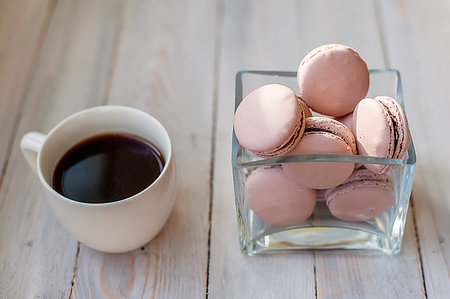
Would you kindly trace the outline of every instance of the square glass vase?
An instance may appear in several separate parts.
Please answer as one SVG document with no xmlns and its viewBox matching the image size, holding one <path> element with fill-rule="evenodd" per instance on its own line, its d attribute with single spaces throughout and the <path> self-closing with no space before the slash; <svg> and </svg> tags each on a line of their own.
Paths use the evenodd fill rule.
<svg viewBox="0 0 450 299">
<path fill-rule="evenodd" d="M 271 252 L 312 249 L 331 250 L 360 250 L 395 254 L 399 252 L 401 247 L 416 162 L 416 155 L 412 141 L 403 159 L 391 159 L 354 155 L 295 155 L 271 158 L 262 158 L 241 147 L 233 131 L 232 148 L 232 163 L 235 197 L 240 246 L 242 253 L 246 255 L 252 255 Z M 391 208 L 372 219 L 356 222 L 343 221 L 336 218 L 331 214 L 325 202 L 318 200 L 313 213 L 306 221 L 286 226 L 276 226 L 265 222 L 258 217 L 247 204 L 245 190 L 246 180 L 249 174 L 256 169 L 282 165 L 284 163 L 304 163 L 307 162 L 342 162 L 360 164 L 379 164 L 396 166 L 386 173 L 392 178 L 394 187 L 395 201 Z M 265 84 L 280 83 L 297 92 L 296 72 L 274 71 L 241 71 L 236 74 L 235 110 L 245 96 L 255 89 Z M 404 107 L 404 102 L 400 75 L 399 71 L 392 69 L 370 70 L 370 87 L 366 97 L 389 96 L 395 98 Z M 313 113 L 313 117 L 320 114 Z"/>
</svg>

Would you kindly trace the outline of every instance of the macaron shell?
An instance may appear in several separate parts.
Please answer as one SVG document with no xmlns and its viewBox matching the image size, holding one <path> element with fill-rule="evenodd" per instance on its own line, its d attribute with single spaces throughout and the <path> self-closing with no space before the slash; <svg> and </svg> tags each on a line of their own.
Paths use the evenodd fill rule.
<svg viewBox="0 0 450 299">
<path fill-rule="evenodd" d="M 354 49 L 343 45 L 334 44 L 319 47 L 310 52 L 302 61 L 299 66 L 297 74 L 297 79 L 300 95 L 307 105 L 313 110 L 326 115 L 335 116 L 342 116 L 352 112 L 357 103 L 366 96 L 369 86 L 369 72 L 366 64 Z"/>
<path fill-rule="evenodd" d="M 354 136 L 350 129 L 337 120 L 325 117 L 311 117 L 306 120 L 306 126 L 305 130 L 312 131 L 322 131 L 329 132 L 343 139 L 351 148 L 353 153 L 356 154 L 356 144 Z"/>
<path fill-rule="evenodd" d="M 284 225 L 291 225 L 303 222 L 310 217 L 315 208 L 316 200 L 316 191 L 311 189 L 296 185 L 287 180 L 280 166 L 270 168 L 260 168 L 252 172 L 248 177 L 245 183 L 245 199 L 248 205 L 258 217 L 266 223 L 279 226 Z"/>
<path fill-rule="evenodd" d="M 280 155 L 290 150 L 300 139 L 304 129 L 304 112 L 293 91 L 287 87 L 279 84 L 269 84 L 256 89 L 243 99 L 235 112 L 234 127 L 236 136 L 242 147 L 247 149 L 262 157 L 270 157 Z"/>
<path fill-rule="evenodd" d="M 391 158 L 393 156 L 395 148 L 395 133 L 393 129 L 393 124 L 391 119 L 380 103 L 374 99 L 366 98 L 361 101 L 356 107 L 353 113 L 353 118 L 352 129 L 356 140 L 357 150 L 359 155 L 387 158 Z M 365 167 L 376 173 L 382 173 L 386 171 L 388 165 L 374 164 L 365 164 Z"/>
<path fill-rule="evenodd" d="M 381 103 L 389 110 L 394 127 L 396 140 L 396 144 L 392 159 L 401 159 L 404 155 L 411 142 L 411 138 L 410 134 L 409 127 L 406 115 L 403 109 L 399 103 L 394 99 L 390 97 L 383 96 L 379 96 L 374 99 Z"/>
<path fill-rule="evenodd" d="M 345 221 L 362 221 L 371 219 L 388 210 L 395 202 L 395 196 L 392 190 L 383 189 L 378 186 L 360 186 L 362 187 L 355 186 L 351 192 L 343 193 L 339 194 L 326 202 L 332 215 L 338 219 Z"/>
<path fill-rule="evenodd" d="M 386 174 L 376 174 L 366 168 L 361 168 L 356 170 L 344 183 L 334 188 L 328 189 L 325 193 L 326 201 L 332 215 L 341 220 L 348 221 L 362 221 L 374 218 L 387 210 L 394 204 L 395 200 L 392 178 Z"/>
<path fill-rule="evenodd" d="M 282 166 L 287 177 L 294 182 L 303 186 L 316 189 L 325 189 L 339 185 L 349 177 L 353 171 L 354 167 L 354 163 L 338 162 L 298 162 L 294 163 L 284 163 Z M 353 151 L 349 145 L 341 138 L 330 133 L 324 132 L 306 132 L 299 143 L 293 151 L 289 152 L 289 155 L 306 154 L 329 154 L 352 155 Z"/>
<path fill-rule="evenodd" d="M 352 125 L 353 127 L 353 110 L 352 112 L 344 116 L 338 117 L 334 119 L 340 122 L 346 126 L 349 130 L 353 132 Z"/>
<path fill-rule="evenodd" d="M 353 112 L 352 112 L 348 114 L 347 115 L 335 118 L 335 119 L 344 125 L 352 132 L 353 132 L 352 126 L 353 120 Z M 355 169 L 359 168 L 362 164 L 359 163 L 355 163 Z M 358 154 L 357 150 L 356 149 L 355 154 Z M 355 142 L 355 147 L 356 145 L 356 140 Z"/>
</svg>

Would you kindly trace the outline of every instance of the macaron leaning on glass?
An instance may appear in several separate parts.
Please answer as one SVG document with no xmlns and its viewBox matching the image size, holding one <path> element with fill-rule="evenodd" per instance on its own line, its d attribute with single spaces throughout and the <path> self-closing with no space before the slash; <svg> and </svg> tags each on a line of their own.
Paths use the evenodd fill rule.
<svg viewBox="0 0 450 299">
<path fill-rule="evenodd" d="M 236 109 L 234 120 L 234 128 L 235 134 L 241 146 L 252 152 L 256 155 L 265 158 L 280 156 L 290 151 L 298 142 L 302 137 L 305 127 L 305 113 L 300 102 L 294 92 L 289 88 L 280 84 L 268 84 L 260 87 L 254 90 L 245 97 Z"/>
<path fill-rule="evenodd" d="M 304 132 L 306 120 L 305 113 L 300 100 L 291 89 L 283 85 L 277 84 L 269 84 L 258 88 L 247 95 L 235 110 L 234 127 L 235 134 L 241 146 L 258 156 L 268 158 L 284 155 L 293 149 L 299 142 Z M 260 167 L 251 171 L 245 181 L 245 202 L 262 221 L 272 225 L 291 225 L 305 221 L 313 212 L 316 201 L 316 190 L 296 185 L 287 179 L 280 165 L 270 167 Z"/>
<path fill-rule="evenodd" d="M 357 103 L 366 96 L 370 83 L 369 71 L 365 62 L 353 48 L 339 44 L 328 44 L 319 47 L 309 52 L 300 63 L 297 74 L 297 79 L 300 95 L 307 105 L 313 110 L 319 113 L 330 116 L 342 116 L 352 112 Z"/>
<path fill-rule="evenodd" d="M 332 215 L 337 218 L 344 221 L 363 221 L 371 219 L 381 214 L 389 209 L 395 202 L 394 185 L 391 177 L 386 174 L 376 174 L 366 168 L 361 168 L 354 171 L 352 175 L 342 184 L 334 188 L 328 189 L 325 193 L 325 197 L 327 205 Z"/>
<path fill-rule="evenodd" d="M 356 154 L 356 149 L 355 140 L 350 130 L 344 125 L 336 120 L 324 117 L 310 117 L 306 119 L 306 127 L 302 138 L 295 148 L 287 154 L 290 155 L 317 154 L 353 155 Z M 287 177 L 292 181 L 302 186 L 317 189 L 325 189 L 336 186 L 344 182 L 350 176 L 354 169 L 354 163 L 350 162 L 296 162 L 292 163 L 285 163 L 281 166 Z"/>
<path fill-rule="evenodd" d="M 316 190 L 300 186 L 287 179 L 280 166 L 262 167 L 252 171 L 246 180 L 245 185 L 245 196 L 247 204 L 260 219 L 269 224 L 280 226 L 285 225 L 292 225 L 303 222 L 310 217 L 314 210 L 316 202 Z"/>
<path fill-rule="evenodd" d="M 352 123 L 351 128 L 355 137 L 359 155 L 370 156 L 393 159 L 402 159 L 411 142 L 411 137 L 407 119 L 403 109 L 399 103 L 393 98 L 385 96 L 379 96 L 374 99 L 368 98 L 364 99 L 358 103 L 352 115 Z M 365 167 L 375 173 L 384 173 L 392 169 L 392 166 L 380 164 L 365 164 Z"/>
</svg>

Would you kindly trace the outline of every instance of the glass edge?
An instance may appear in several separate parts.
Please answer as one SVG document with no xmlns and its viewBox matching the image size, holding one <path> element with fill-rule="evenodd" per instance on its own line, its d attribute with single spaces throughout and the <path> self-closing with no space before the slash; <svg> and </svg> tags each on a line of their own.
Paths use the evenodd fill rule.
<svg viewBox="0 0 450 299">
<path fill-rule="evenodd" d="M 298 74 L 297 73 L 296 71 L 285 71 L 279 70 L 281 71 L 269 70 L 241 70 L 236 73 L 236 79 L 241 79 L 243 75 L 248 74 L 263 75 L 274 76 L 289 77 L 294 77 Z M 369 69 L 370 74 L 381 73 L 392 72 L 398 74 L 396 75 L 400 77 L 400 71 L 396 69 L 392 68 L 385 68 L 381 69 Z"/>
</svg>

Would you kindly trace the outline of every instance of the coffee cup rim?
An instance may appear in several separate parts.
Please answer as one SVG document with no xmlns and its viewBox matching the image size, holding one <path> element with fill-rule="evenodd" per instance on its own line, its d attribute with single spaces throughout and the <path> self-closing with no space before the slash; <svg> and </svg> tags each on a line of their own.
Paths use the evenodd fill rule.
<svg viewBox="0 0 450 299">
<path fill-rule="evenodd" d="M 68 116 L 52 128 L 48 133 L 42 146 L 37 155 L 37 172 L 39 178 L 47 190 L 61 199 L 73 205 L 77 206 L 100 207 L 120 205 L 126 202 L 133 201 L 143 193 L 152 188 L 162 180 L 168 170 L 167 170 L 172 163 L 173 148 L 170 136 L 167 130 L 158 119 L 148 113 L 136 108 L 122 105 L 100 105 L 81 110 Z M 84 114 L 101 110 L 105 111 L 118 110 L 126 110 L 133 113 L 137 113 L 150 118 L 158 125 L 165 136 L 167 137 L 168 143 L 167 158 L 164 154 L 165 161 L 163 169 L 157 178 L 143 190 L 128 197 L 118 200 L 110 202 L 98 203 L 81 202 L 67 197 L 59 193 L 51 186 L 42 172 L 41 163 L 41 156 L 46 143 L 49 137 L 68 123 Z M 96 135 L 95 134 L 92 135 L 85 138 L 88 138 Z"/>
</svg>

